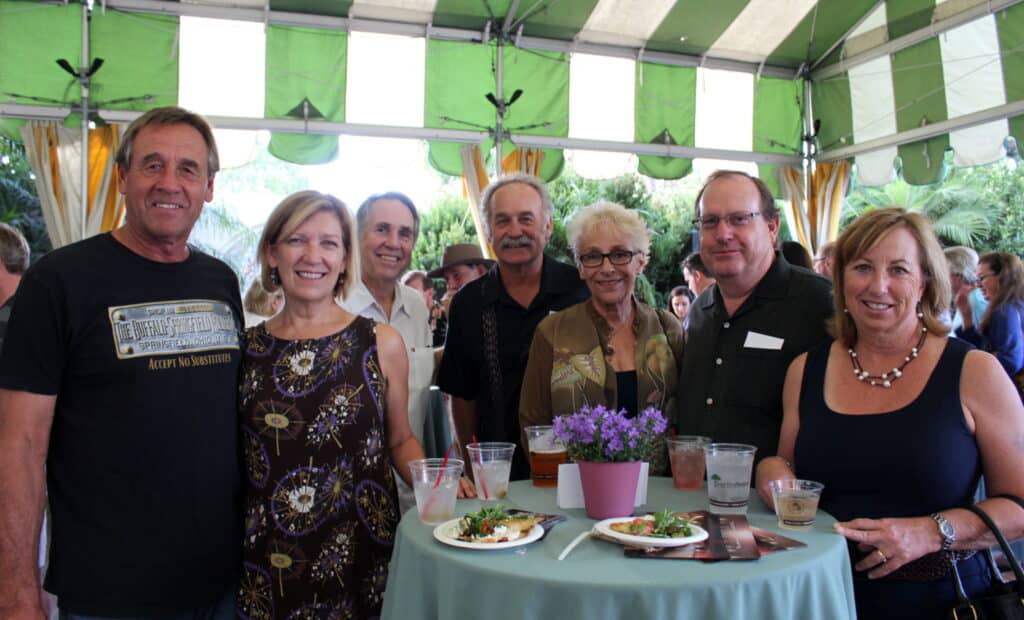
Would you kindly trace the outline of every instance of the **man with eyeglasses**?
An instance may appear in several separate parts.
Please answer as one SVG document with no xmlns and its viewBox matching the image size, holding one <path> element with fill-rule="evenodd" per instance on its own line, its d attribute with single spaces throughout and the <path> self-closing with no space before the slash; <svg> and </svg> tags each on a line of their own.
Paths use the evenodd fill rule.
<svg viewBox="0 0 1024 620">
<path fill-rule="evenodd" d="M 523 174 L 513 174 L 496 179 L 485 190 L 481 198 L 482 220 L 497 261 L 484 276 L 464 285 L 455 296 L 450 306 L 448 335 L 436 382 L 442 391 L 452 395 L 452 410 L 459 437 L 464 445 L 473 440 L 521 443 L 519 424 L 519 397 L 531 342 L 538 323 L 550 313 L 564 309 L 588 298 L 589 294 L 575 268 L 544 255 L 543 251 L 551 235 L 553 206 L 546 186 L 539 178 Z M 520 444 L 513 456 L 511 480 L 524 479 L 530 475 L 525 452 Z"/>
<path fill-rule="evenodd" d="M 676 429 L 680 433 L 709 436 L 715 441 L 755 444 L 758 458 L 775 455 L 782 418 L 782 389 L 788 365 L 797 355 L 826 340 L 825 322 L 833 312 L 830 281 L 814 273 L 792 268 L 776 248 L 780 217 L 769 188 L 761 181 L 742 172 L 723 170 L 712 173 L 697 197 L 695 226 L 700 230 L 700 257 L 717 282 L 695 300 L 690 310 L 686 352 L 678 384 Z"/>
</svg>

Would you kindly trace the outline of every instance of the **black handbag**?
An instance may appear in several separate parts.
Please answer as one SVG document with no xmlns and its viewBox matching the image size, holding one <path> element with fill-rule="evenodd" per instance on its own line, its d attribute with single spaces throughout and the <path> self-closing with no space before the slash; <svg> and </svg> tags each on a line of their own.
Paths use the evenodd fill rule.
<svg viewBox="0 0 1024 620">
<path fill-rule="evenodd" d="M 995 575 L 995 584 L 986 594 L 977 596 L 972 600 L 967 597 L 955 560 L 951 563 L 957 602 L 948 615 L 953 620 L 1024 620 L 1024 573 L 1019 562 L 1002 533 L 986 512 L 977 506 L 972 505 L 964 507 L 979 517 L 993 533 L 1010 564 L 1016 578 L 1016 582 L 1004 583 L 990 551 L 986 549 L 983 553 L 987 556 L 988 562 Z M 1024 510 L 1024 500 L 1012 495 L 996 495 L 1017 502 Z"/>
</svg>

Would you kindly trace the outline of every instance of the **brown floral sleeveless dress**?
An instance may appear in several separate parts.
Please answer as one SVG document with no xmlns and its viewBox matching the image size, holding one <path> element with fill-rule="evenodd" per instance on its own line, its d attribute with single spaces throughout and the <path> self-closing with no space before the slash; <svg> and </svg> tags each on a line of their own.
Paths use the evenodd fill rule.
<svg viewBox="0 0 1024 620">
<path fill-rule="evenodd" d="M 386 436 L 384 412 L 384 380 L 377 354 L 374 322 L 358 316 L 344 330 L 325 338 L 289 341 L 274 338 L 262 324 L 245 331 L 239 406 L 247 483 L 243 564 L 237 607 L 239 616 L 248 619 L 336 619 L 375 618 L 379 615 L 399 513 Z"/>
</svg>

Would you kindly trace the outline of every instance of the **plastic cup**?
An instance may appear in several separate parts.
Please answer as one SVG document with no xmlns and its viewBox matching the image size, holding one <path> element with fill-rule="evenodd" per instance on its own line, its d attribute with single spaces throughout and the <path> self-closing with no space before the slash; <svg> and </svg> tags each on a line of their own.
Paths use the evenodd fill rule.
<svg viewBox="0 0 1024 620">
<path fill-rule="evenodd" d="M 710 437 L 685 435 L 666 439 L 672 473 L 674 487 L 683 490 L 694 490 L 702 488 L 705 471 L 705 461 L 704 446 L 710 443 Z"/>
<path fill-rule="evenodd" d="M 568 457 L 566 448 L 554 435 L 553 426 L 548 425 L 544 426 L 529 426 L 524 429 L 527 437 L 532 482 L 534 486 L 547 487 L 557 486 L 559 464 L 568 463 Z"/>
<path fill-rule="evenodd" d="M 814 481 L 798 479 L 788 479 L 786 480 L 773 480 L 769 482 L 779 527 L 788 530 L 807 530 L 813 526 L 820 498 L 824 485 Z"/>
<path fill-rule="evenodd" d="M 409 462 L 418 515 L 423 524 L 437 525 L 450 520 L 454 517 L 459 481 L 464 469 L 464 461 L 450 457 L 446 465 L 443 458 L 427 458 L 414 460 Z"/>
<path fill-rule="evenodd" d="M 756 449 L 754 445 L 725 443 L 711 443 L 704 446 L 704 450 L 708 480 L 708 492 L 710 511 L 716 514 L 746 514 L 748 507 L 753 460 Z"/>
<path fill-rule="evenodd" d="M 467 448 L 474 478 L 478 499 L 485 501 L 498 500 L 504 499 L 508 493 L 509 478 L 515 444 L 503 442 L 481 442 L 468 444 Z"/>
</svg>

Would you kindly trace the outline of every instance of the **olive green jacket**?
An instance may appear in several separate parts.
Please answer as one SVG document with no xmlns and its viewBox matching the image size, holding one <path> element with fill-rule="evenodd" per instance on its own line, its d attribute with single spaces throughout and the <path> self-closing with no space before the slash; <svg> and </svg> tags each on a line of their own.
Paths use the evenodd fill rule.
<svg viewBox="0 0 1024 620">
<path fill-rule="evenodd" d="M 616 375 L 608 360 L 608 338 L 612 329 L 587 301 L 548 316 L 538 326 L 534 334 L 520 397 L 519 419 L 521 427 L 550 424 L 554 417 L 574 413 L 584 405 L 618 408 Z M 660 410 L 669 421 L 675 414 L 676 385 L 684 347 L 684 336 L 677 318 L 663 310 L 656 310 L 644 304 L 634 301 L 633 329 L 636 337 L 635 360 L 638 391 L 637 413 L 650 406 Z M 665 472 L 664 450 L 659 450 L 659 456 L 652 456 L 652 474 Z"/>
</svg>

